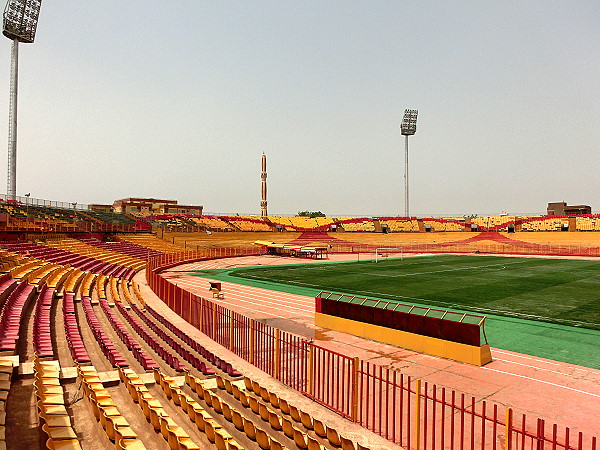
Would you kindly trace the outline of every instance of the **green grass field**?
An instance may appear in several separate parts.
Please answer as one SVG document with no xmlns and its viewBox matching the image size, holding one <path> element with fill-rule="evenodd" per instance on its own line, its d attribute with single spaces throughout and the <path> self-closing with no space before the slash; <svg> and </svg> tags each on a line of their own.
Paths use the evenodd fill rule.
<svg viewBox="0 0 600 450">
<path fill-rule="evenodd" d="M 400 259 L 384 259 L 377 263 L 370 261 L 333 264 L 311 264 L 237 269 L 229 274 L 234 276 L 313 289 L 353 294 L 366 297 L 382 298 L 444 309 L 470 311 L 486 315 L 491 314 L 600 330 L 600 262 L 579 260 L 523 258 L 488 256 L 467 256 L 439 255 L 423 257 L 411 257 Z"/>
</svg>

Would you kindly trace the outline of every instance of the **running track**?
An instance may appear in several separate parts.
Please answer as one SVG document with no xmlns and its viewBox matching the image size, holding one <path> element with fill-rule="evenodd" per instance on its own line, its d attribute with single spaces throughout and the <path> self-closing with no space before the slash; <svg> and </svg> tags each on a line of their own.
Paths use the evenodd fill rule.
<svg viewBox="0 0 600 450">
<path fill-rule="evenodd" d="M 478 401 L 484 400 L 512 407 L 517 414 L 523 413 L 532 418 L 544 418 L 547 422 L 570 427 L 572 432 L 583 431 L 585 435 L 600 435 L 600 370 L 535 357 L 504 350 L 492 348 L 493 361 L 482 368 L 426 355 L 363 339 L 343 333 L 318 328 L 314 324 L 314 298 L 223 282 L 224 299 L 218 300 L 207 296 L 209 279 L 187 275 L 181 272 L 215 268 L 223 268 L 250 265 L 282 264 L 282 258 L 263 256 L 206 261 L 183 265 L 166 272 L 162 275 L 186 290 L 211 299 L 256 320 L 261 320 L 280 328 L 319 341 L 319 345 L 351 356 L 356 356 L 380 365 L 392 367 L 408 375 L 475 396 Z M 285 263 L 300 262 L 306 264 L 307 260 L 285 259 Z"/>
</svg>

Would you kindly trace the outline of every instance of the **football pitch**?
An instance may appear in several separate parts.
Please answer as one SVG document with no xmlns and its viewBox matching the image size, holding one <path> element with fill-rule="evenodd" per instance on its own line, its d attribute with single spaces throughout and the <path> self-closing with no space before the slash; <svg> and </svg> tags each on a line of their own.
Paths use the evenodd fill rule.
<svg viewBox="0 0 600 450">
<path fill-rule="evenodd" d="M 494 256 L 437 255 L 399 258 L 382 258 L 376 264 L 373 260 L 341 263 L 307 264 L 253 268 L 241 268 L 231 272 L 232 276 L 305 288 L 352 294 L 359 296 L 380 298 L 435 308 L 504 316 L 600 330 L 600 262 L 580 260 L 502 257 Z"/>
</svg>

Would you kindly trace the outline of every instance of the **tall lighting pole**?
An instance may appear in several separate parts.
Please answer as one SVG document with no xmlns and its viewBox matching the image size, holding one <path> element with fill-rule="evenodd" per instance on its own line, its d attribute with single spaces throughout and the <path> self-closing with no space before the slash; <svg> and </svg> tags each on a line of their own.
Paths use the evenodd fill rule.
<svg viewBox="0 0 600 450">
<path fill-rule="evenodd" d="M 405 216 L 409 218 L 409 174 L 408 151 L 408 137 L 415 134 L 418 110 L 412 110 L 406 109 L 403 118 L 401 125 L 401 135 L 405 135 Z"/>
<path fill-rule="evenodd" d="M 12 41 L 11 73 L 10 96 L 9 119 L 8 165 L 7 188 L 7 197 L 14 200 L 16 196 L 16 153 L 17 131 L 17 103 L 18 81 L 18 46 L 19 42 L 28 43 L 33 43 L 37 26 L 42 0 L 8 0 L 3 15 L 3 34 Z"/>
</svg>

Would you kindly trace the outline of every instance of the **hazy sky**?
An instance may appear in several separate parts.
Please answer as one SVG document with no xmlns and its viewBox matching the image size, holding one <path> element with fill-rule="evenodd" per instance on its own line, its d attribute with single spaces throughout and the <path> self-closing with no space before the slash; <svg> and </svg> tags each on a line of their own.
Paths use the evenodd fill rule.
<svg viewBox="0 0 600 450">
<path fill-rule="evenodd" d="M 268 201 L 270 214 L 293 214 L 301 210 L 320 210 L 330 215 L 404 215 L 404 139 L 398 131 L 404 108 L 419 109 L 417 132 L 410 140 L 410 213 L 415 215 L 543 213 L 549 200 L 591 205 L 593 212 L 600 212 L 600 1 L 388 1 L 258 1 L 248 2 L 175 0 L 83 1 L 44 0 L 35 43 L 20 45 L 19 112 L 17 195 L 83 203 L 111 203 L 116 199 L 134 196 L 176 199 L 185 204 L 203 204 L 207 213 L 260 213 L 260 164 L 262 151 L 268 158 Z M 11 41 L 3 38 L 0 48 L 0 142 L 7 142 Z M 5 192 L 7 159 L 5 150 L 0 175 L 1 191 Z"/>
</svg>

